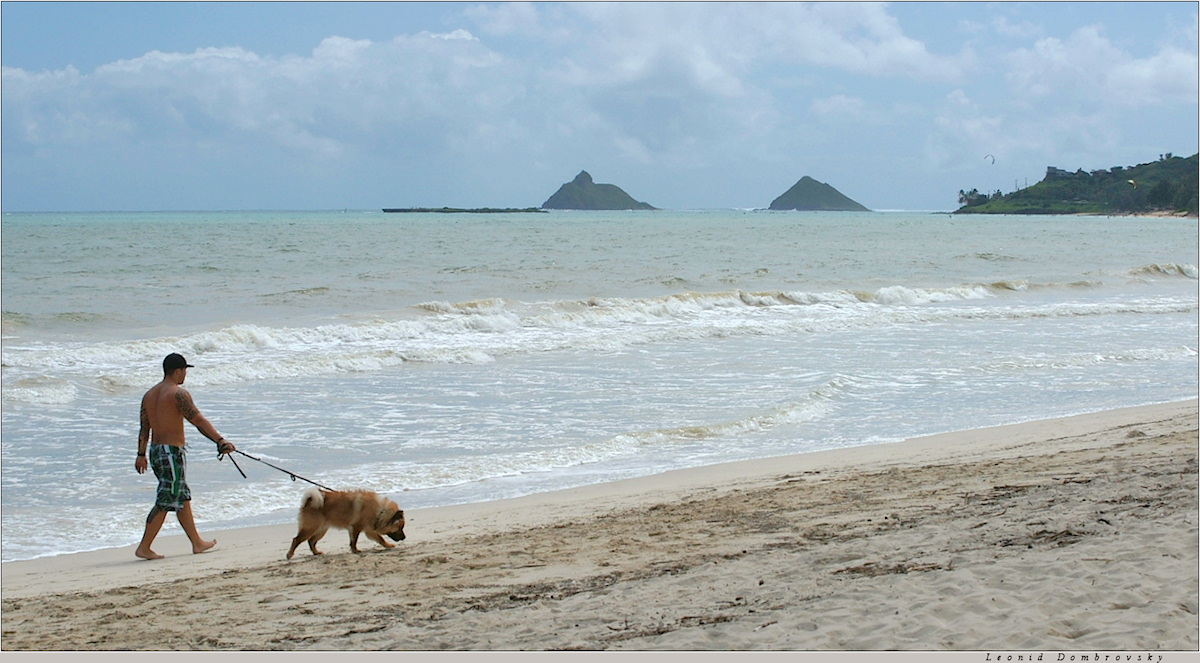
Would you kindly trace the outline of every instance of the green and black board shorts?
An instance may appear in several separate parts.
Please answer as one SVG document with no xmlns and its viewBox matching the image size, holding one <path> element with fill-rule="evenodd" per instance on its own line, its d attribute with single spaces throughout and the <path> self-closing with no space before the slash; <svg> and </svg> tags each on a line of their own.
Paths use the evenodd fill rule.
<svg viewBox="0 0 1200 663">
<path fill-rule="evenodd" d="M 186 482 L 185 474 L 186 460 L 186 448 L 169 445 L 152 444 L 149 449 L 149 461 L 159 482 L 157 490 L 155 506 L 160 510 L 169 511 L 180 511 L 191 498 L 190 490 Z"/>
</svg>

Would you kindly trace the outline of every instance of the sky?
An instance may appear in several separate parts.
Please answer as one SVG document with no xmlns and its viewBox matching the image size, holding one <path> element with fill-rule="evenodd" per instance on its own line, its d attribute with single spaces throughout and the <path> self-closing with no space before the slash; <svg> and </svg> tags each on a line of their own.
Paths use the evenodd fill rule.
<svg viewBox="0 0 1200 663">
<path fill-rule="evenodd" d="M 806 175 L 875 210 L 954 210 L 960 190 L 1009 191 L 1041 181 L 1048 167 L 1090 171 L 1198 153 L 1197 2 L 806 3 L 30 2 L 0 2 L 0 210 L 21 211 L 295 210 L 400 207 L 537 207 L 584 169 L 598 182 L 616 184 L 636 199 L 664 209 L 763 208 Z"/>
</svg>

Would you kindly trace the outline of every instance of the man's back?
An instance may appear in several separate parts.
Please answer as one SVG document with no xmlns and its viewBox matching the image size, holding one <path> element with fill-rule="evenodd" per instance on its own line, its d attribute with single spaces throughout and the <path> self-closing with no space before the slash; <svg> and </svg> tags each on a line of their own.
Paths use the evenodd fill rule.
<svg viewBox="0 0 1200 663">
<path fill-rule="evenodd" d="M 184 418 L 177 404 L 182 388 L 169 379 L 165 379 L 145 393 L 142 402 L 142 407 L 148 419 L 151 432 L 151 440 L 153 444 L 166 444 L 180 447 L 185 446 Z"/>
</svg>

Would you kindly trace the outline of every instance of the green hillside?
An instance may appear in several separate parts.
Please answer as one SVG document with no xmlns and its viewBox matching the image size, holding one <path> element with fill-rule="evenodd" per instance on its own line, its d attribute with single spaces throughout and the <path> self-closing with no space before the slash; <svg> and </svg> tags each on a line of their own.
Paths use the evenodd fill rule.
<svg viewBox="0 0 1200 663">
<path fill-rule="evenodd" d="M 594 183 L 591 176 L 585 171 L 581 171 L 573 181 L 564 184 L 541 207 L 547 209 L 596 210 L 654 210 L 653 206 L 635 200 L 615 185 Z"/>
<path fill-rule="evenodd" d="M 1006 195 L 998 191 L 990 195 L 975 190 L 958 192 L 961 208 L 954 213 L 971 214 L 1120 214 L 1162 212 L 1185 213 L 1196 217 L 1198 208 L 1197 193 L 1200 186 L 1200 154 L 1185 158 L 1165 154 L 1158 161 L 1126 168 L 1118 166 L 1110 169 L 1086 172 L 1081 169 L 1073 173 L 1049 166 L 1044 180 L 1034 185 Z"/>
<path fill-rule="evenodd" d="M 794 185 L 770 204 L 769 209 L 774 210 L 835 211 L 870 211 L 866 207 L 847 197 L 828 184 L 819 182 L 808 176 L 804 176 Z"/>
</svg>

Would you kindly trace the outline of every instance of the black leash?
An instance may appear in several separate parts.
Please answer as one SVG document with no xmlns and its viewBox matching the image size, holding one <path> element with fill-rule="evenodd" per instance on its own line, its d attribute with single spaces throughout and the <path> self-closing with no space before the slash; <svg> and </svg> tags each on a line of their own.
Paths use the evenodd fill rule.
<svg viewBox="0 0 1200 663">
<path fill-rule="evenodd" d="M 316 486 L 330 492 L 337 492 L 333 489 L 301 476 L 290 471 L 272 464 L 235 448 L 234 452 L 273 468 L 289 475 L 293 481 L 300 479 Z M 219 454 L 219 460 L 223 460 L 227 455 L 243 477 L 248 478 L 246 474 L 243 472 L 233 456 L 229 454 Z"/>
</svg>

